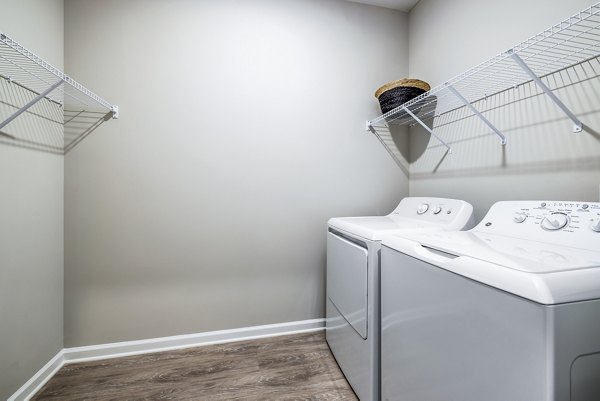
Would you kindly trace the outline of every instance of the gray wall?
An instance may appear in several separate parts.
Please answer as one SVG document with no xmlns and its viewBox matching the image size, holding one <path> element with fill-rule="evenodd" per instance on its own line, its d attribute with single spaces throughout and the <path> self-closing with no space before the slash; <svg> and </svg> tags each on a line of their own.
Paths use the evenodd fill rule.
<svg viewBox="0 0 600 401">
<path fill-rule="evenodd" d="M 333 216 L 388 213 L 408 191 L 407 178 L 394 164 L 374 136 L 362 132 L 367 118 L 380 114 L 373 93 L 380 84 L 407 75 L 407 21 L 404 13 L 335 0 L 165 1 L 152 0 L 112 1 L 66 0 L 65 5 L 66 68 L 73 76 L 121 106 L 121 119 L 104 124 L 65 157 L 65 344 L 76 346 L 324 317 L 325 255 L 326 221 Z"/>
<path fill-rule="evenodd" d="M 2 189 L 0 199 L 0 307 L 0 399 L 6 399 L 22 385 L 63 347 L 63 157 L 46 153 L 0 144 L 0 184 Z M 0 30 L 60 68 L 63 64 L 63 0 L 34 0 L 4 1 L 0 3 Z"/>
<path fill-rule="evenodd" d="M 503 150 L 494 135 L 481 135 L 489 131 L 474 119 L 438 130 L 441 136 L 453 143 L 453 154 L 442 161 L 441 149 L 420 130 L 411 131 L 411 159 L 416 159 L 410 166 L 410 192 L 412 196 L 433 195 L 462 198 L 474 204 L 478 219 L 482 217 L 494 201 L 516 199 L 598 200 L 600 179 L 600 136 L 594 132 L 572 134 L 572 125 L 546 97 L 541 96 L 490 112 L 487 116 L 508 136 L 508 143 Z M 529 0 L 481 1 L 477 0 L 421 0 L 410 14 L 409 30 L 410 46 L 409 59 L 411 76 L 419 77 L 437 85 L 501 52 L 592 4 L 590 0 L 559 1 Z M 600 86 L 597 78 L 582 84 L 576 84 L 579 80 L 594 77 L 600 69 L 600 64 L 596 61 L 551 77 L 550 83 L 566 87 L 557 92 L 592 130 L 600 131 Z M 528 85 L 519 92 L 525 95 L 536 93 L 534 87 Z M 499 106 L 507 103 L 512 98 L 489 99 Z"/>
</svg>

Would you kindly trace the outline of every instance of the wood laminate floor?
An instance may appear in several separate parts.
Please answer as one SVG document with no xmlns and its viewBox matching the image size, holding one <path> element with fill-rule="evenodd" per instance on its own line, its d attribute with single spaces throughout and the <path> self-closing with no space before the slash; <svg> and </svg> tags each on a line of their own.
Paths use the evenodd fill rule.
<svg viewBox="0 0 600 401">
<path fill-rule="evenodd" d="M 68 364 L 61 368 L 33 399 L 37 401 L 48 400 L 84 400 L 88 401 L 109 400 L 357 400 L 336 363 L 325 341 L 324 332 L 318 332 L 208 346 L 82 363 Z"/>
</svg>

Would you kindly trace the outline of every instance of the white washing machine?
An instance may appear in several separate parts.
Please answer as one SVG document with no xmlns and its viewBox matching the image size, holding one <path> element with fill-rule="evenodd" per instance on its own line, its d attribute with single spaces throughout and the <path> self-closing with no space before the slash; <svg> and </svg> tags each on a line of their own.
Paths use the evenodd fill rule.
<svg viewBox="0 0 600 401">
<path fill-rule="evenodd" d="M 393 212 L 387 216 L 332 218 L 328 223 L 327 256 L 327 301 L 326 338 L 332 352 L 350 384 L 361 401 L 378 401 L 380 389 L 379 378 L 379 347 L 380 331 L 379 268 L 381 240 L 385 234 L 408 231 L 459 230 L 472 227 L 473 223 L 472 206 L 464 201 L 450 199 L 413 197 L 403 199 Z"/>
<path fill-rule="evenodd" d="M 381 252 L 382 372 L 382 401 L 600 401 L 600 203 L 516 201 L 495 203 L 481 223 L 468 232 L 406 233 L 384 239 Z"/>
</svg>

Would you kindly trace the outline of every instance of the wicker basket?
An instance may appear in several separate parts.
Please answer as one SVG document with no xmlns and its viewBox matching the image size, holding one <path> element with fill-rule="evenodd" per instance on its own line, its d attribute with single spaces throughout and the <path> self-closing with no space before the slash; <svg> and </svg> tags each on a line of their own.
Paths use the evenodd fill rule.
<svg viewBox="0 0 600 401">
<path fill-rule="evenodd" d="M 391 110 L 428 91 L 431 89 L 429 84 L 423 81 L 416 79 L 407 79 L 397 80 L 386 84 L 381 87 L 375 92 L 375 96 L 379 101 L 381 109 L 384 114 Z"/>
</svg>

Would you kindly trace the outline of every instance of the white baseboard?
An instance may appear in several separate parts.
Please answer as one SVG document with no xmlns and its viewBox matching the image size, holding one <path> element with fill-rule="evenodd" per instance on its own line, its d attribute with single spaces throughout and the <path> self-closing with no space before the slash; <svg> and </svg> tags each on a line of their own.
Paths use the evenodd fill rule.
<svg viewBox="0 0 600 401">
<path fill-rule="evenodd" d="M 63 349 L 56 354 L 49 362 L 36 373 L 7 400 L 9 401 L 24 401 L 28 400 L 41 389 L 44 384 L 64 365 Z"/>
<path fill-rule="evenodd" d="M 106 359 L 141 354 L 223 343 L 284 335 L 303 333 L 322 330 L 324 326 L 325 319 L 315 319 L 309 320 L 265 325 L 184 335 L 148 339 L 70 348 L 64 348 L 64 363 L 71 363 Z"/>
<path fill-rule="evenodd" d="M 66 363 L 73 363 L 113 358 L 201 346 L 285 335 L 314 332 L 323 330 L 325 325 L 325 318 L 308 320 L 233 329 L 149 339 L 70 348 L 64 348 L 26 383 L 10 397 L 8 401 L 27 401 Z"/>
</svg>

